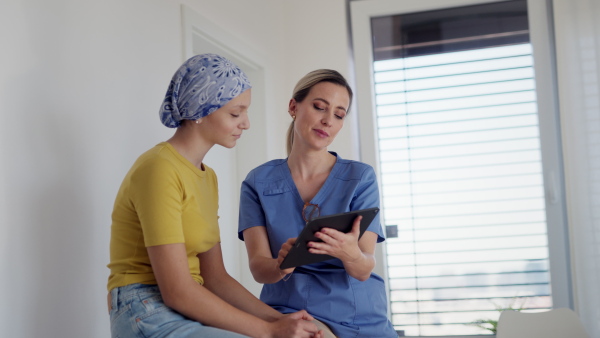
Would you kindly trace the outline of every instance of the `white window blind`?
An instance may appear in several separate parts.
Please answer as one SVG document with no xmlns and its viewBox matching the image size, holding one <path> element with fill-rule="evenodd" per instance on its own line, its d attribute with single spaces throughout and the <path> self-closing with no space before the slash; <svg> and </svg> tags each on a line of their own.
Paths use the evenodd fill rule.
<svg viewBox="0 0 600 338">
<path fill-rule="evenodd" d="M 529 43 L 374 61 L 375 93 L 384 220 L 385 225 L 398 225 L 398 238 L 387 239 L 388 270 L 392 319 L 397 330 L 404 330 L 407 336 L 420 336 L 486 334 L 490 332 L 469 324 L 481 319 L 498 319 L 498 308 L 512 306 L 535 311 L 550 308 L 552 304 L 550 286 L 544 193 L 532 51 Z"/>
</svg>

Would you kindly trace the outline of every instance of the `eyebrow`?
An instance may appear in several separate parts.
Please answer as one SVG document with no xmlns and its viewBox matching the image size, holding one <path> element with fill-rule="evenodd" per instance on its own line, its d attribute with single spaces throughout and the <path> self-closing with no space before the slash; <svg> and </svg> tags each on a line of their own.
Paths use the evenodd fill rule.
<svg viewBox="0 0 600 338">
<path fill-rule="evenodd" d="M 318 97 L 313 100 L 317 100 L 322 101 L 328 105 L 331 105 L 330 102 L 322 98 L 318 98 Z M 343 106 L 339 106 L 336 108 L 344 110 L 345 113 L 347 113 L 346 107 L 345 109 Z"/>
<path fill-rule="evenodd" d="M 248 109 L 249 107 L 249 105 L 243 104 L 238 104 L 236 105 L 231 106 L 234 108 Z"/>
</svg>

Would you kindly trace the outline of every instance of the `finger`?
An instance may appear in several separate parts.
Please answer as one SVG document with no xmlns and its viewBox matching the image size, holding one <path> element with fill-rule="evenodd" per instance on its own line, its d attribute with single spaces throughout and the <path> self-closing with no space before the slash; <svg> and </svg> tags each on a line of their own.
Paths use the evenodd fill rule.
<svg viewBox="0 0 600 338">
<path fill-rule="evenodd" d="M 358 238 L 358 237 L 360 234 L 360 225 L 362 218 L 360 215 L 356 217 L 353 223 L 353 226 L 351 232 L 354 235 Z"/>
<path fill-rule="evenodd" d="M 280 250 L 278 254 L 277 260 L 278 264 L 279 266 L 283 260 L 284 260 L 288 253 L 288 251 Z"/>
<path fill-rule="evenodd" d="M 343 233 L 334 229 L 326 228 L 322 228 L 319 232 L 315 233 L 315 236 L 325 243 L 330 244 L 336 243 L 334 242 L 336 241 L 343 241 L 346 234 Z M 316 243 L 320 243 L 318 242 L 313 242 Z"/>
<path fill-rule="evenodd" d="M 316 237 L 322 239 L 321 236 L 329 236 L 329 237 L 334 239 L 338 239 L 344 236 L 345 235 L 344 233 L 332 228 L 323 228 L 316 232 L 315 235 Z"/>
<path fill-rule="evenodd" d="M 283 274 L 284 273 L 286 275 L 292 274 L 295 269 L 295 267 L 291 267 L 293 268 L 289 268 L 287 269 L 281 270 Z"/>
<path fill-rule="evenodd" d="M 330 255 L 336 257 L 336 256 L 332 250 L 330 248 L 332 247 L 328 246 L 323 246 L 322 244 L 318 244 L 322 247 L 318 248 L 314 247 L 309 247 L 309 249 L 308 251 L 313 254 L 325 254 Z"/>
<path fill-rule="evenodd" d="M 293 246 L 295 244 L 296 238 L 291 238 L 282 244 L 280 250 L 284 250 L 289 251 Z"/>
<path fill-rule="evenodd" d="M 296 312 L 290 313 L 285 316 L 289 316 L 287 317 L 297 320 L 302 319 L 303 315 L 300 310 Z"/>
<path fill-rule="evenodd" d="M 298 320 L 307 320 L 311 321 L 314 319 L 307 311 L 303 310 L 299 310 L 299 311 L 292 313 L 289 314 L 289 317 Z"/>
<path fill-rule="evenodd" d="M 314 319 L 314 317 L 307 312 L 303 310 L 302 309 L 303 314 L 302 319 L 309 321 L 313 321 Z"/>
<path fill-rule="evenodd" d="M 317 336 L 318 332 L 320 332 L 320 331 L 317 325 L 312 321 L 305 321 L 303 327 L 304 330 L 310 332 L 311 334 L 311 336 Z"/>
<path fill-rule="evenodd" d="M 309 250 L 313 249 L 315 250 L 324 251 L 328 251 L 328 250 L 333 248 L 334 246 L 326 242 L 310 242 L 306 245 L 309 247 Z"/>
<path fill-rule="evenodd" d="M 311 248 L 309 249 L 309 253 L 313 254 L 328 255 L 335 257 L 336 256 L 332 253 L 328 251 L 322 250 Z"/>
<path fill-rule="evenodd" d="M 281 256 L 281 251 L 280 254 L 277 259 L 276 268 L 280 269 L 281 273 L 285 274 L 286 275 L 293 273 L 293 272 L 295 269 L 295 267 L 293 267 L 285 269 L 281 269 L 281 265 L 285 256 Z"/>
</svg>

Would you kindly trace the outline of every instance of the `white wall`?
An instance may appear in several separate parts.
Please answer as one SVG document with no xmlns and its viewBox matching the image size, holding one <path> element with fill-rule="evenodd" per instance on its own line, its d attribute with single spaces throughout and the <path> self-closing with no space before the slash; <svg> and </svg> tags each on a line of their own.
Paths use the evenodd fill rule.
<svg viewBox="0 0 600 338">
<path fill-rule="evenodd" d="M 140 153 L 170 136 L 172 132 L 160 124 L 157 112 L 171 75 L 182 61 L 181 3 L 185 3 L 266 55 L 269 67 L 268 112 L 276 128 L 267 135 L 270 156 L 284 157 L 283 136 L 288 123 L 287 104 L 293 85 L 301 75 L 315 68 L 330 67 L 349 74 L 344 0 L 219 0 L 116 0 L 94 1 L 56 0 L 4 0 L 0 4 L 0 111 L 3 120 L 0 126 L 0 286 L 4 296 L 0 310 L 0 337 L 108 337 L 109 333 L 105 304 L 110 216 L 115 195 L 123 176 Z M 350 127 L 339 136 L 333 148 L 346 158 L 356 158 Z"/>
</svg>

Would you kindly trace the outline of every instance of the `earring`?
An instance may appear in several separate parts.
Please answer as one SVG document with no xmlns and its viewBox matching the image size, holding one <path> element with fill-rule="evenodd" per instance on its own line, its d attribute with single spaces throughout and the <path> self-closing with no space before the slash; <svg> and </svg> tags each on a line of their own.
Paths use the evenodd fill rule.
<svg viewBox="0 0 600 338">
<path fill-rule="evenodd" d="M 196 125 L 197 124 L 201 123 L 200 122 L 199 118 L 198 120 L 195 120 Z"/>
<path fill-rule="evenodd" d="M 296 120 L 296 115 L 292 115 L 293 122 L 294 121 Z"/>
</svg>

